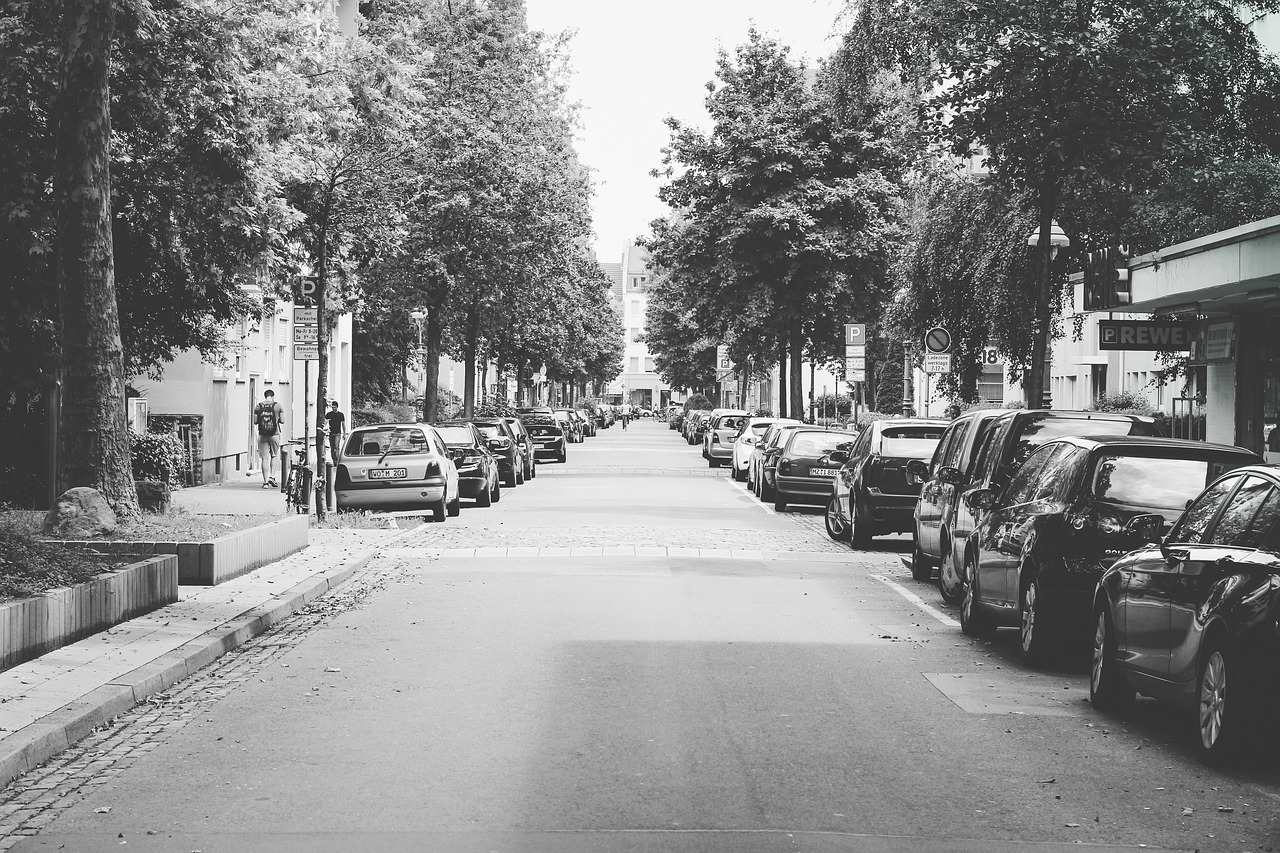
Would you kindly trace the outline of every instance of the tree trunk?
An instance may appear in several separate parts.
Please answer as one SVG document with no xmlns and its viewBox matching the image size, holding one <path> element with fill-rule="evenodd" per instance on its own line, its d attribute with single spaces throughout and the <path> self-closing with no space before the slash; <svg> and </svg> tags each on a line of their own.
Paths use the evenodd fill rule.
<svg viewBox="0 0 1280 853">
<path fill-rule="evenodd" d="M 424 361 L 424 380 L 422 392 L 424 400 L 423 407 L 423 420 L 430 424 L 434 424 L 439 420 L 438 396 L 442 333 L 440 318 L 443 300 L 429 307 L 426 324 L 427 339 L 426 344 L 426 353 Z"/>
<path fill-rule="evenodd" d="M 779 366 L 778 371 L 778 404 L 777 417 L 786 417 L 788 401 L 788 346 L 785 336 L 779 336 L 778 347 Z"/>
<path fill-rule="evenodd" d="M 475 363 L 477 348 L 475 341 L 469 332 L 464 347 L 464 407 L 463 418 L 469 420 L 474 418 L 476 386 L 476 370 Z"/>
<path fill-rule="evenodd" d="M 803 373 L 803 335 L 799 321 L 795 320 L 792 324 L 790 331 L 790 370 L 791 376 L 790 389 L 791 413 L 789 417 L 804 420 Z"/>
<path fill-rule="evenodd" d="M 317 386 L 315 406 L 316 417 L 315 432 L 315 471 L 318 483 L 324 483 L 326 442 L 324 432 L 325 422 L 323 418 L 327 403 L 328 346 L 329 332 L 326 306 L 328 251 L 328 224 L 333 203 L 336 182 L 331 181 L 326 191 L 318 223 L 317 258 L 315 299 L 317 314 Z M 303 442 L 306 443 L 306 422 L 310 412 L 304 408 L 304 423 Z"/>
<path fill-rule="evenodd" d="M 141 517 L 131 466 L 130 441 L 125 406 L 125 379 L 119 317 L 114 281 L 110 163 L 111 125 L 108 79 L 114 23 L 114 0 L 67 0 L 63 23 L 63 54 L 55 113 L 56 143 L 54 182 L 57 210 L 57 275 L 61 326 L 63 391 L 59 440 L 58 490 L 85 485 L 98 490 L 122 521 Z"/>
</svg>

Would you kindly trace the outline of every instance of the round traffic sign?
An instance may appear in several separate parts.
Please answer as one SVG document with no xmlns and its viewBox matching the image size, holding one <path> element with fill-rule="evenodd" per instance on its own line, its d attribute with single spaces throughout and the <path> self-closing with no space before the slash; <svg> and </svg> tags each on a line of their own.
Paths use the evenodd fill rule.
<svg viewBox="0 0 1280 853">
<path fill-rule="evenodd" d="M 945 353 L 950 349 L 951 343 L 951 337 L 949 332 L 945 329 L 941 327 L 934 327 L 929 330 L 925 336 L 924 342 L 926 350 L 932 353 Z"/>
</svg>

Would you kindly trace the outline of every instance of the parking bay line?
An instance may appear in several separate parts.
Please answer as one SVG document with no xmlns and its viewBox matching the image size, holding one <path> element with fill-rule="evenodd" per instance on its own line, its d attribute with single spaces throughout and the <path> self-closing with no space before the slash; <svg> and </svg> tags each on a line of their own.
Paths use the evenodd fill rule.
<svg viewBox="0 0 1280 853">
<path fill-rule="evenodd" d="M 925 602 L 916 594 L 894 581 L 882 575 L 872 573 L 871 577 L 887 585 L 905 599 L 923 610 L 937 621 L 949 627 L 960 627 L 960 623 L 943 612 Z"/>
</svg>

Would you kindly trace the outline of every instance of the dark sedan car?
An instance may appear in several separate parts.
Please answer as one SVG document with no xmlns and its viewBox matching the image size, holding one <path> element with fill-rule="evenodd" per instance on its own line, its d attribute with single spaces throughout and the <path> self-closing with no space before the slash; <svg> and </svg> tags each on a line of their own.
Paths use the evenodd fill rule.
<svg viewBox="0 0 1280 853">
<path fill-rule="evenodd" d="M 838 474 L 839 464 L 830 457 L 838 446 L 856 440 L 856 433 L 839 430 L 802 429 L 794 431 L 785 441 L 774 465 L 774 508 L 781 513 L 789 503 L 807 503 L 823 505 L 827 503 L 832 489 L 832 480 Z"/>
<path fill-rule="evenodd" d="M 526 428 L 534 442 L 535 459 L 545 459 L 563 463 L 567 461 L 566 436 L 558 421 L 553 416 L 529 416 L 522 419 Z"/>
<path fill-rule="evenodd" d="M 838 541 L 851 541 L 854 546 L 865 546 L 875 535 L 910 531 L 914 522 L 914 512 L 923 479 L 907 471 L 909 461 L 931 459 L 948 421 L 937 419 L 907 419 L 893 418 L 875 422 L 866 427 L 848 450 L 833 454 L 832 461 L 842 463 L 826 511 L 826 528 L 829 536 Z"/>
<path fill-rule="evenodd" d="M 1210 762 L 1232 758 L 1250 745 L 1250 730 L 1256 725 L 1273 725 L 1280 681 L 1280 469 L 1252 465 L 1226 474 L 1197 497 L 1162 543 L 1125 555 L 1101 576 L 1093 604 L 1093 654 L 1090 683 L 1091 701 L 1101 709 L 1125 706 L 1137 691 L 1195 713 L 1199 753 Z"/>
<path fill-rule="evenodd" d="M 475 499 L 476 506 L 487 507 L 501 499 L 501 485 L 497 459 L 489 449 L 485 437 L 471 422 L 462 421 L 438 424 L 436 429 L 448 448 L 457 468 L 461 496 Z"/>
<path fill-rule="evenodd" d="M 500 417 L 476 419 L 472 422 L 485 438 L 489 450 L 496 456 L 499 470 L 504 486 L 514 487 L 524 482 L 527 465 L 525 460 L 526 450 L 513 431 L 507 421 Z"/>
<path fill-rule="evenodd" d="M 1020 626 L 1023 657 L 1032 662 L 1043 661 L 1052 652 L 1070 649 L 1077 639 L 1083 652 L 1088 634 L 1094 590 L 1101 573 L 1123 554 L 1148 542 L 1155 519 L 1170 525 L 1205 485 L 1230 470 L 1261 461 L 1256 454 L 1240 448 L 1187 440 L 1115 436 L 1067 437 L 1047 442 L 1034 451 L 1002 490 L 980 489 L 970 499 L 975 509 L 987 511 L 972 533 L 965 555 L 961 625 L 966 634 L 980 635 L 1000 626 Z"/>
<path fill-rule="evenodd" d="M 519 417 L 504 417 L 503 420 L 508 426 L 516 440 L 524 450 L 523 459 L 524 465 L 523 476 L 526 481 L 536 477 L 535 443 Z"/>
</svg>

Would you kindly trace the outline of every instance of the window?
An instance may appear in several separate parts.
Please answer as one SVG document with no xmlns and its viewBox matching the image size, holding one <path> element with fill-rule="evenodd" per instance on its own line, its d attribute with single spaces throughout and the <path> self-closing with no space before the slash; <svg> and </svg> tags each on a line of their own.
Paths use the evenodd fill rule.
<svg viewBox="0 0 1280 853">
<path fill-rule="evenodd" d="M 957 423 L 947 428 L 943 433 L 943 437 L 936 448 L 930 463 L 930 473 L 933 474 L 941 467 L 942 461 L 946 456 L 957 428 L 959 424 Z M 864 429 L 864 434 L 869 434 L 870 428 Z"/>
<path fill-rule="evenodd" d="M 1097 501 L 1116 505 L 1145 507 L 1179 513 L 1211 482 L 1229 469 L 1243 463 L 1244 459 L 1235 460 L 1181 459 L 1152 456 L 1108 455 L 1099 459 L 1093 479 L 1093 494 Z"/>
<path fill-rule="evenodd" d="M 1233 476 L 1220 481 L 1206 492 L 1187 509 L 1171 533 L 1168 540 L 1173 543 L 1199 543 L 1203 539 L 1206 529 L 1230 493 L 1241 480 L 1241 476 Z"/>
<path fill-rule="evenodd" d="M 639 299 L 631 299 L 629 302 L 629 312 L 630 316 L 637 317 L 641 316 L 641 303 Z"/>
<path fill-rule="evenodd" d="M 1040 474 L 1053 453 L 1059 449 L 1055 446 L 1046 446 L 1033 453 L 1019 469 L 1006 488 L 1001 502 L 1002 506 L 1012 506 L 1031 502 L 1038 490 Z"/>
<path fill-rule="evenodd" d="M 984 365 L 976 387 L 978 398 L 983 401 L 1003 405 L 1005 392 L 1004 370 L 1002 365 Z"/>
<path fill-rule="evenodd" d="M 1087 451 L 1066 443 L 1057 446 L 1052 455 L 1046 461 L 1038 477 L 1039 487 L 1036 492 L 1035 499 L 1056 504 L 1064 503 L 1068 498 L 1071 488 L 1075 481 L 1080 462 L 1087 456 Z"/>
<path fill-rule="evenodd" d="M 1253 539 L 1261 540 L 1275 520 L 1275 502 L 1270 482 L 1262 477 L 1248 476 L 1224 509 L 1219 521 L 1204 539 L 1205 544 L 1249 546 L 1245 543 Z M 1263 529 L 1255 532 L 1255 520 L 1269 504 L 1268 518 L 1263 519 Z"/>
<path fill-rule="evenodd" d="M 653 373 L 655 370 L 654 363 L 654 359 L 651 357 L 644 357 L 644 371 L 647 373 Z"/>
<path fill-rule="evenodd" d="M 631 357 L 629 360 L 629 369 L 631 373 L 636 373 L 640 372 L 640 357 Z"/>
<path fill-rule="evenodd" d="M 646 290 L 647 276 L 635 276 L 631 277 L 631 290 L 638 292 Z"/>
<path fill-rule="evenodd" d="M 962 461 L 960 457 L 963 452 L 969 432 L 972 428 L 973 420 L 967 419 L 957 423 L 951 440 L 942 464 L 947 467 L 962 468 Z"/>
</svg>

